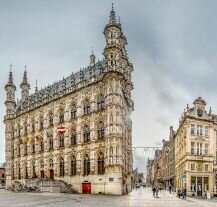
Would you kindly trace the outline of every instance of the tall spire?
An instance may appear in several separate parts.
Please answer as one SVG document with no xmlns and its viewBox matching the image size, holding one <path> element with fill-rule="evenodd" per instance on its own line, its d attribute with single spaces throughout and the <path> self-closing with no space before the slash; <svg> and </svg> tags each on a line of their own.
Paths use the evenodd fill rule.
<svg viewBox="0 0 217 207">
<path fill-rule="evenodd" d="M 95 62 L 96 58 L 94 54 L 93 47 L 92 48 L 92 52 L 90 56 L 90 66 L 93 67 L 94 66 L 96 61 Z"/>
<path fill-rule="evenodd" d="M 110 21 L 108 22 L 112 23 L 116 23 L 116 17 L 114 9 L 114 5 L 112 2 L 112 9 L 110 13 Z"/>
<path fill-rule="evenodd" d="M 13 82 L 13 77 L 12 68 L 12 64 L 10 65 L 9 78 L 8 82 L 5 87 L 10 86 L 14 87 L 16 90 L 16 87 Z"/>
<path fill-rule="evenodd" d="M 23 80 L 21 84 L 20 85 L 22 95 L 22 99 L 25 99 L 29 94 L 30 84 L 28 83 L 27 76 L 27 66 L 25 66 L 25 72 L 24 70 Z"/>
<path fill-rule="evenodd" d="M 36 81 L 35 92 L 38 92 L 38 84 L 36 79 Z"/>
</svg>

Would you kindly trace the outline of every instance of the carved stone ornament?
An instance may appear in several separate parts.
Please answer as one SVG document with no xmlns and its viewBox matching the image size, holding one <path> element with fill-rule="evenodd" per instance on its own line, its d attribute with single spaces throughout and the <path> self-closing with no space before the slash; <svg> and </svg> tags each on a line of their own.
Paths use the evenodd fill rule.
<svg viewBox="0 0 217 207">
<path fill-rule="evenodd" d="M 202 117 L 203 114 L 203 110 L 199 108 L 197 111 L 197 113 L 199 117 Z"/>
</svg>

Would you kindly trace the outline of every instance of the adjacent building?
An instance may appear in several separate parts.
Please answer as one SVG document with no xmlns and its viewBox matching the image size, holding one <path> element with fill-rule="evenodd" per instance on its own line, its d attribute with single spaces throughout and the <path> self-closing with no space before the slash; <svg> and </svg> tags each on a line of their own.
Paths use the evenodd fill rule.
<svg viewBox="0 0 217 207">
<path fill-rule="evenodd" d="M 176 133 L 171 126 L 170 131 L 169 141 L 163 140 L 163 147 L 161 151 L 157 150 L 158 157 L 156 154 L 154 160 L 148 160 L 147 167 L 147 182 L 151 185 L 155 184 L 167 190 L 171 186 L 173 190 L 181 190 L 185 187 L 188 196 L 207 196 L 208 193 L 212 196 L 217 196 L 217 115 L 213 114 L 211 108 L 207 112 L 206 107 L 206 102 L 200 97 L 193 102 L 193 107 L 187 106 L 179 121 L 179 125 Z"/>
<path fill-rule="evenodd" d="M 5 164 L 3 163 L 4 164 L 0 164 L 0 187 L 5 186 L 5 176 L 6 178 L 5 173 Z"/>
<path fill-rule="evenodd" d="M 6 98 L 5 102 L 6 110 L 6 114 L 4 119 L 5 127 L 6 155 L 6 187 L 9 188 L 17 183 L 25 185 L 32 181 L 37 180 L 47 179 L 64 182 L 71 185 L 74 190 L 80 193 L 105 194 L 111 194 L 120 195 L 131 191 L 132 165 L 132 122 L 130 116 L 133 110 L 133 103 L 131 93 L 133 87 L 131 74 L 133 70 L 133 66 L 129 60 L 126 49 L 127 39 L 123 32 L 120 21 L 116 21 L 116 15 L 114 9 L 112 8 L 109 21 L 104 28 L 105 44 L 103 52 L 104 59 L 97 62 L 94 53 L 90 57 L 90 64 L 76 73 L 73 73 L 60 81 L 56 82 L 41 90 L 36 89 L 34 93 L 30 94 L 30 85 L 27 79 L 27 71 L 24 72 L 23 80 L 20 86 L 21 90 L 21 99 L 16 101 L 15 95 L 16 87 L 13 81 L 13 74 L 10 70 L 9 80 L 5 87 L 6 93 Z"/>
<path fill-rule="evenodd" d="M 206 102 L 200 97 L 193 102 L 193 107 L 191 108 L 187 107 L 182 116 L 180 120 L 179 127 L 176 134 L 175 139 L 175 157 L 176 179 L 177 189 L 187 188 L 187 195 L 194 196 L 206 196 L 208 192 L 213 196 L 216 192 L 215 178 L 216 170 L 216 158 L 217 126 L 217 116 L 212 113 L 211 108 L 207 113 L 206 108 Z"/>
</svg>

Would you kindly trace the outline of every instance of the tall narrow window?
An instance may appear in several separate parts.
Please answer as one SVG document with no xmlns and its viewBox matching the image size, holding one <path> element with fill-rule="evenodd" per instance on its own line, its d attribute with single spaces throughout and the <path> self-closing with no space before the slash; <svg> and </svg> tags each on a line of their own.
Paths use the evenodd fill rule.
<svg viewBox="0 0 217 207">
<path fill-rule="evenodd" d="M 202 143 L 197 143 L 197 155 L 202 155 Z"/>
<path fill-rule="evenodd" d="M 71 175 L 74 176 L 76 175 L 76 159 L 73 155 L 71 162 Z"/>
<path fill-rule="evenodd" d="M 208 152 L 209 144 L 205 143 L 205 147 L 204 151 L 205 155 L 208 155 Z"/>
<path fill-rule="evenodd" d="M 35 130 L 35 125 L 33 121 L 32 122 L 32 131 L 34 134 Z"/>
<path fill-rule="evenodd" d="M 60 160 L 60 176 L 63 177 L 64 175 L 64 161 L 62 157 Z"/>
<path fill-rule="evenodd" d="M 49 142 L 49 149 L 52 150 L 53 150 L 53 139 L 54 138 L 50 137 Z"/>
<path fill-rule="evenodd" d="M 98 98 L 97 103 L 97 109 L 99 110 L 104 109 L 105 105 L 105 100 L 103 96 L 102 95 Z"/>
<path fill-rule="evenodd" d="M 71 145 L 76 145 L 77 144 L 77 140 L 76 131 L 74 130 L 72 130 L 71 135 Z"/>
<path fill-rule="evenodd" d="M 100 140 L 104 139 L 105 132 L 104 123 L 102 122 L 99 123 L 98 134 L 98 139 Z"/>
<path fill-rule="evenodd" d="M 90 112 L 90 105 L 89 101 L 85 101 L 83 111 L 84 109 L 84 114 L 89 114 Z"/>
<path fill-rule="evenodd" d="M 44 151 L 44 144 L 42 139 L 40 142 L 41 153 L 42 152 Z"/>
<path fill-rule="evenodd" d="M 195 143 L 193 142 L 191 142 L 191 154 L 193 155 L 195 153 L 194 149 Z"/>
<path fill-rule="evenodd" d="M 49 126 L 53 126 L 53 114 L 51 112 L 49 115 Z"/>
<path fill-rule="evenodd" d="M 77 116 L 77 109 L 75 105 L 73 105 L 71 109 L 71 119 L 75 119 Z"/>
<path fill-rule="evenodd" d="M 62 123 L 64 123 L 64 110 L 60 110 L 59 118 L 59 122 Z"/>
<path fill-rule="evenodd" d="M 90 160 L 88 155 L 86 154 L 84 157 L 84 175 L 89 175 L 90 173 Z"/>
<path fill-rule="evenodd" d="M 201 125 L 197 125 L 197 135 L 202 136 L 203 136 L 203 127 Z"/>
<path fill-rule="evenodd" d="M 209 131 L 207 126 L 205 126 L 205 136 L 208 137 L 209 135 Z"/>
<path fill-rule="evenodd" d="M 28 126 L 26 122 L 24 124 L 24 134 L 26 135 L 28 132 Z"/>
<path fill-rule="evenodd" d="M 103 153 L 100 153 L 98 157 L 98 174 L 104 174 L 105 173 L 104 162 L 104 157 Z"/>
<path fill-rule="evenodd" d="M 64 147 L 64 136 L 65 135 L 61 134 L 59 136 L 59 145 L 60 147 Z"/>
<path fill-rule="evenodd" d="M 33 140 L 32 145 L 32 153 L 35 153 L 35 144 Z"/>
<path fill-rule="evenodd" d="M 88 126 L 85 126 L 83 133 L 83 137 L 84 143 L 88 143 L 90 140 L 90 130 Z"/>
<path fill-rule="evenodd" d="M 43 128 L 43 118 L 44 117 L 40 116 L 39 121 L 39 129 L 42 130 Z"/>
<path fill-rule="evenodd" d="M 195 125 L 193 124 L 191 124 L 191 135 L 195 135 Z"/>
</svg>

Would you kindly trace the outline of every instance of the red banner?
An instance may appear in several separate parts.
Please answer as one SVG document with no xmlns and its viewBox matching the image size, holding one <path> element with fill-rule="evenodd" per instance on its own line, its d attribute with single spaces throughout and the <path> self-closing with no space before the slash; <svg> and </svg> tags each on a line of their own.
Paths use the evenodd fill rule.
<svg viewBox="0 0 217 207">
<path fill-rule="evenodd" d="M 60 134 L 64 134 L 66 130 L 64 126 L 60 126 L 58 127 L 57 128 L 57 132 Z"/>
</svg>

